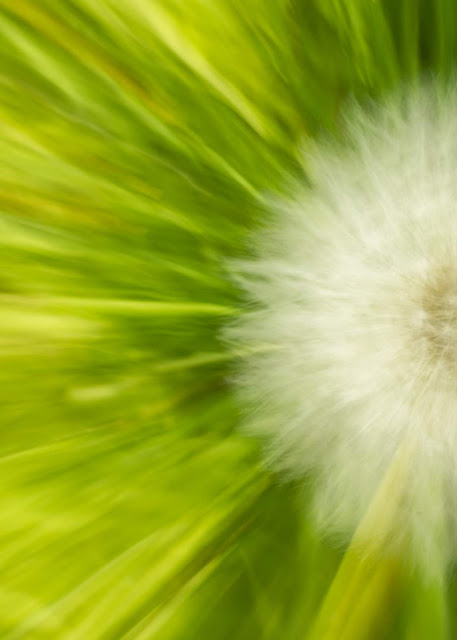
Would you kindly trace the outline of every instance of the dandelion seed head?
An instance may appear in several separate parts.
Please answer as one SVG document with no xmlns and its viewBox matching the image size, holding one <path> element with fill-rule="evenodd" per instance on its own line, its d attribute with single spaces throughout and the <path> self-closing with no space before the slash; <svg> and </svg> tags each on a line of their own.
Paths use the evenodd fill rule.
<svg viewBox="0 0 457 640">
<path fill-rule="evenodd" d="M 397 517 L 386 535 L 393 544 L 407 537 L 424 565 L 446 555 L 446 559 L 456 556 L 452 540 L 457 538 L 457 344 L 457 90 L 444 92 L 429 87 L 405 91 L 376 108 L 351 107 L 346 118 L 346 143 L 317 143 L 303 160 L 311 185 L 295 187 L 292 198 L 274 206 L 274 214 L 257 237 L 255 257 L 239 265 L 238 273 L 249 302 L 245 315 L 229 331 L 230 337 L 248 348 L 237 381 L 242 396 L 250 409 L 246 427 L 265 442 L 268 459 L 288 474 L 312 478 L 314 489 L 314 516 L 322 528 L 342 538 L 352 534 L 365 513 L 390 465 L 406 441 L 410 452 L 395 505 Z"/>
</svg>

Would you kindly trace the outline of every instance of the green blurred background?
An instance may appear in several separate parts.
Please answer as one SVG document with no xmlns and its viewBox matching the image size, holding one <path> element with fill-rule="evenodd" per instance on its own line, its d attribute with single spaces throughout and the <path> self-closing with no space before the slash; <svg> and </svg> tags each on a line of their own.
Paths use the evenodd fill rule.
<svg viewBox="0 0 457 640">
<path fill-rule="evenodd" d="M 345 101 L 379 98 L 403 82 L 434 76 L 442 83 L 451 79 L 457 54 L 457 2 L 445 0 L 0 0 L 0 426 L 0 638 L 15 639 L 300 640 L 309 637 L 345 550 L 317 535 L 307 516 L 307 488 L 284 481 L 264 468 L 260 446 L 239 431 L 241 416 L 230 380 L 239 351 L 221 339 L 221 328 L 244 309 L 242 297 L 229 276 L 229 259 L 249 255 L 252 230 L 262 221 L 272 196 L 279 196 L 300 173 L 300 153 L 313 138 L 339 133 Z M 457 637 L 454 620 L 457 603 L 452 575 L 432 585 L 405 568 L 382 594 L 360 582 L 347 607 L 347 617 L 356 616 L 343 635 L 335 630 L 324 638 L 434 640 Z M 359 613 L 365 593 L 377 615 Z"/>
</svg>

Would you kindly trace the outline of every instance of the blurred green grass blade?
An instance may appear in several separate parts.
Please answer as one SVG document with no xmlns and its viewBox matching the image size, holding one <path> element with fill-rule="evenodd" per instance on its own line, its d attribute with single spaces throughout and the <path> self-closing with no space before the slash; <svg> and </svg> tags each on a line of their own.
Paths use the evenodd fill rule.
<svg viewBox="0 0 457 640">
<path fill-rule="evenodd" d="M 435 580 L 427 583 L 414 575 L 410 582 L 409 589 L 406 599 L 408 604 L 409 614 L 405 622 L 406 629 L 405 634 L 405 640 L 426 640 L 430 638 L 438 640 L 445 640 L 453 637 L 449 633 L 449 614 L 446 601 L 446 586 L 443 580 Z"/>
<path fill-rule="evenodd" d="M 97 313 L 118 314 L 147 316 L 152 315 L 215 315 L 230 316 L 236 312 L 235 308 L 203 303 L 177 302 L 179 303 L 120 299 L 88 298 L 70 297 L 66 298 L 62 297 L 23 297 L 5 296 L 0 298 L 0 303 L 18 306 L 25 305 L 41 309 L 54 310 L 58 313 L 70 310 L 77 311 L 89 311 Z"/>
</svg>

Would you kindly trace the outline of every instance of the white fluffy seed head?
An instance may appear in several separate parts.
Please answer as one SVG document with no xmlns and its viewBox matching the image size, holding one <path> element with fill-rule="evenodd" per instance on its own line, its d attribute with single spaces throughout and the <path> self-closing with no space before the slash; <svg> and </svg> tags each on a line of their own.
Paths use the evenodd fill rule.
<svg viewBox="0 0 457 640">
<path fill-rule="evenodd" d="M 292 474 L 311 478 L 314 485 L 314 515 L 324 530 L 340 536 L 351 535 L 366 512 L 399 449 L 407 445 L 409 456 L 394 499 L 396 516 L 386 535 L 393 544 L 409 544 L 421 566 L 432 567 L 456 554 L 451 541 L 457 537 L 457 90 L 443 92 L 430 88 L 404 91 L 380 107 L 365 109 L 353 107 L 346 118 L 346 143 L 318 144 L 304 158 L 310 185 L 295 188 L 293 198 L 276 207 L 264 230 L 257 235 L 255 258 L 238 265 L 238 277 L 246 291 L 249 305 L 240 321 L 229 330 L 230 339 L 246 347 L 237 384 L 250 409 L 247 428 L 266 442 L 268 455 L 275 465 Z"/>
</svg>

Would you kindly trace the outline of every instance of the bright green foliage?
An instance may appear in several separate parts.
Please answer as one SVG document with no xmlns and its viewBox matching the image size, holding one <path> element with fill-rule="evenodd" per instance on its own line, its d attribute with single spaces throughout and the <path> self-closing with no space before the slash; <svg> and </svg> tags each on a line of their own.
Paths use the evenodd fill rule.
<svg viewBox="0 0 457 640">
<path fill-rule="evenodd" d="M 240 416 L 230 386 L 231 365 L 238 354 L 220 339 L 221 326 L 242 310 L 241 296 L 229 279 L 229 258 L 249 253 L 249 235 L 260 221 L 271 194 L 279 195 L 298 171 L 298 155 L 313 136 L 338 132 L 340 110 L 346 99 L 377 97 L 405 79 L 415 81 L 426 71 L 445 78 L 452 72 L 457 52 L 457 4 L 449 0 L 5 0 L 0 0 L 0 397 L 1 401 L 0 462 L 0 638 L 15 639 L 299 640 L 306 637 L 338 567 L 342 550 L 316 537 L 308 522 L 304 489 L 280 481 L 263 467 L 258 445 L 239 432 Z M 441 639 L 450 627 L 445 591 L 441 585 L 425 585 L 405 572 L 388 601 L 371 594 L 380 622 L 366 638 Z"/>
</svg>

